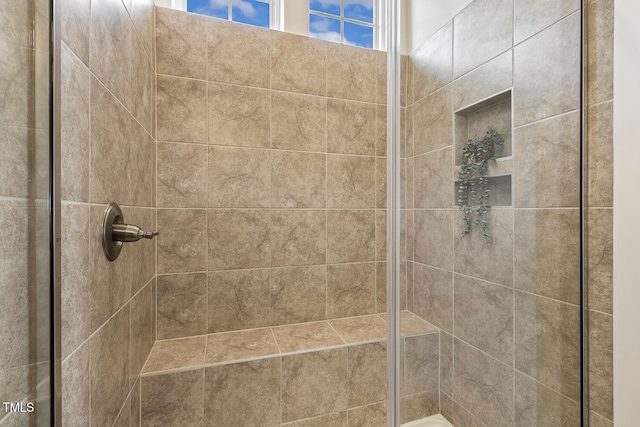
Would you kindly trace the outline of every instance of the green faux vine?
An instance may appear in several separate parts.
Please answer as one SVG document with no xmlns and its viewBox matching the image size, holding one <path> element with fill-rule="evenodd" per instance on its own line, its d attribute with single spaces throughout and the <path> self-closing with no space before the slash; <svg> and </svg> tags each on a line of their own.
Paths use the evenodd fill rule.
<svg viewBox="0 0 640 427">
<path fill-rule="evenodd" d="M 488 214 L 490 210 L 488 180 L 487 176 L 489 163 L 502 155 L 504 144 L 504 138 L 492 129 L 489 129 L 484 137 L 480 138 L 469 139 L 462 151 L 461 166 L 458 179 L 458 205 L 463 213 L 463 235 L 470 234 L 474 228 L 481 228 L 486 243 L 491 245 L 492 239 L 488 227 Z"/>
</svg>

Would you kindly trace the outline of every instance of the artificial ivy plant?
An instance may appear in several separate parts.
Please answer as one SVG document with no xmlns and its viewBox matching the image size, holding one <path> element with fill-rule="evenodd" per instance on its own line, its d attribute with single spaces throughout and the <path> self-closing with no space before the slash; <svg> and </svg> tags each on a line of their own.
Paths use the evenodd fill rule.
<svg viewBox="0 0 640 427">
<path fill-rule="evenodd" d="M 489 202 L 488 171 L 489 162 L 495 162 L 496 158 L 502 155 L 504 140 L 502 136 L 490 128 L 483 137 L 478 137 L 468 140 L 462 152 L 461 165 L 458 180 L 458 205 L 463 213 L 463 234 L 467 235 L 475 228 L 481 228 L 486 243 L 491 245 L 492 239 L 488 227 L 488 215 L 490 208 Z"/>
</svg>

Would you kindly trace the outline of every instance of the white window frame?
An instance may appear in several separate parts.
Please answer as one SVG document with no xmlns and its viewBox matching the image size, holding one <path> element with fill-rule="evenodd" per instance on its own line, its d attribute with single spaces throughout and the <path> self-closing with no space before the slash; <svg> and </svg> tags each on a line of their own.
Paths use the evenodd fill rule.
<svg viewBox="0 0 640 427">
<path fill-rule="evenodd" d="M 340 16 L 320 11 L 312 10 L 310 8 L 310 0 L 308 0 L 308 18 L 309 20 L 311 15 L 315 15 L 338 20 L 340 21 L 340 30 L 341 42 L 344 43 L 344 23 L 347 22 L 371 28 L 373 29 L 373 49 L 378 50 L 385 50 L 386 46 L 386 37 L 384 21 L 384 12 L 385 14 L 384 0 L 373 0 L 373 22 L 371 23 L 350 18 L 344 17 L 344 0 L 340 0 Z"/>
<path fill-rule="evenodd" d="M 269 9 L 270 13 L 269 21 L 270 25 L 269 28 L 279 30 L 282 28 L 283 0 L 255 0 L 257 1 L 271 4 Z M 187 9 L 187 0 L 171 0 L 171 7 L 174 9 L 186 11 Z M 228 21 L 236 22 L 238 21 L 233 21 L 233 0 L 228 0 Z"/>
</svg>

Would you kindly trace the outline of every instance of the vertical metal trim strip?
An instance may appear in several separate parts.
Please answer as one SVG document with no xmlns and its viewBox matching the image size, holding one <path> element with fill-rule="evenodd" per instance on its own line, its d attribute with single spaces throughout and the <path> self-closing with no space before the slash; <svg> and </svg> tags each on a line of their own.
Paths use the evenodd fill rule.
<svg viewBox="0 0 640 427">
<path fill-rule="evenodd" d="M 386 21 L 387 37 L 387 372 L 388 382 L 387 427 L 396 427 L 400 425 L 401 412 L 400 403 L 400 377 L 399 373 L 400 361 L 400 58 L 399 29 L 400 7 L 399 0 L 388 0 L 387 5 Z"/>
<path fill-rule="evenodd" d="M 581 96 L 580 163 L 580 190 L 581 194 L 580 217 L 580 264 L 581 278 L 580 301 L 581 316 L 580 320 L 581 370 L 580 376 L 581 382 L 581 423 L 582 427 L 588 427 L 590 414 L 589 405 L 589 329 L 588 296 L 588 239 L 587 235 L 588 231 L 587 215 L 588 211 L 588 131 L 588 37 L 588 0 L 582 0 L 580 8 L 581 18 L 581 74 L 580 78 L 581 84 Z"/>
<path fill-rule="evenodd" d="M 55 427 L 62 426 L 62 353 L 61 330 L 61 189 L 60 151 L 61 145 L 60 121 L 61 71 L 61 57 L 59 0 L 51 0 L 49 4 L 50 20 L 50 149 L 50 199 L 49 203 L 50 215 L 50 264 L 51 268 L 50 289 L 51 306 L 50 304 L 51 374 L 51 425 Z"/>
</svg>

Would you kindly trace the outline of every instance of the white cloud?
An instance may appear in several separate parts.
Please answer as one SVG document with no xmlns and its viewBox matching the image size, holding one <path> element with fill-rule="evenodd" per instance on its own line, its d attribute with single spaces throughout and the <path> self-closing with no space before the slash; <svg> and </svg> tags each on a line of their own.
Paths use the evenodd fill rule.
<svg viewBox="0 0 640 427">
<path fill-rule="evenodd" d="M 330 31 L 326 32 L 313 32 L 313 31 L 309 33 L 313 37 L 333 42 L 341 43 L 341 37 L 339 33 Z"/>
<path fill-rule="evenodd" d="M 245 0 L 233 0 L 233 6 L 239 9 L 242 14 L 247 17 L 253 17 L 256 15 L 257 11 L 250 2 L 249 2 Z"/>
<path fill-rule="evenodd" d="M 330 20 L 325 18 L 320 18 L 322 19 L 314 19 L 310 24 L 310 31 L 320 33 L 324 32 L 328 32 L 330 30 L 331 22 Z"/>
<path fill-rule="evenodd" d="M 228 1 L 226 0 L 209 0 L 210 8 L 216 10 L 226 9 L 228 5 Z"/>
</svg>

